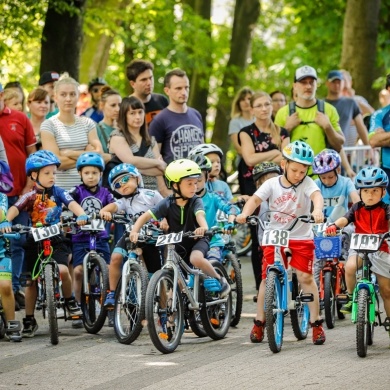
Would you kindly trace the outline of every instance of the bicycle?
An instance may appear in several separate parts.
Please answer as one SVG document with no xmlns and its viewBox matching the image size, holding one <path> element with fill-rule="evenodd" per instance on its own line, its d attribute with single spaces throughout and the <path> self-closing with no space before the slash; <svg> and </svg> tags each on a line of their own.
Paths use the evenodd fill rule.
<svg viewBox="0 0 390 390">
<path fill-rule="evenodd" d="M 310 223 L 314 222 L 310 215 L 303 215 L 294 218 L 290 226 L 285 230 L 270 230 L 260 218 L 256 216 L 251 216 L 247 218 L 247 223 L 254 225 L 259 223 L 264 231 L 263 240 L 262 245 L 273 245 L 275 254 L 274 263 L 267 268 L 265 299 L 265 326 L 270 350 L 275 353 L 280 352 L 283 344 L 284 322 L 285 314 L 289 312 L 294 335 L 298 340 L 302 340 L 306 339 L 309 329 L 310 312 L 307 303 L 314 300 L 313 294 L 309 293 L 303 293 L 299 285 L 295 269 L 289 267 L 286 269 L 282 258 L 281 247 L 285 247 L 284 253 L 286 254 L 288 263 L 291 257 L 291 253 L 288 248 L 289 238 L 289 233 L 299 221 Z"/>
<path fill-rule="evenodd" d="M 338 319 L 345 319 L 344 314 L 340 312 L 340 306 L 337 302 L 337 296 L 346 293 L 347 289 L 345 279 L 345 272 L 344 265 L 340 260 L 340 258 L 342 251 L 343 234 L 333 237 L 326 237 L 317 231 L 314 239 L 316 259 L 320 261 L 326 260 L 320 274 L 319 294 L 320 302 L 324 307 L 325 321 L 328 329 L 334 329 L 335 323 L 336 309 L 338 314 Z"/>
<path fill-rule="evenodd" d="M 201 325 L 208 336 L 214 340 L 218 340 L 225 337 L 230 326 L 232 310 L 231 293 L 222 299 L 219 293 L 221 286 L 217 280 L 204 275 L 200 270 L 191 268 L 175 251 L 175 245 L 181 242 L 183 237 L 195 237 L 192 232 L 180 232 L 158 236 L 156 246 L 167 246 L 166 261 L 164 266 L 151 277 L 146 294 L 146 317 L 149 334 L 154 345 L 159 351 L 165 354 L 174 352 L 179 344 L 185 328 L 189 329 L 189 324 L 195 333 L 198 328 L 198 318 L 201 318 Z M 228 279 L 225 268 L 216 260 L 213 265 L 217 272 Z M 207 235 L 213 235 L 211 230 Z"/>
<path fill-rule="evenodd" d="M 350 248 L 356 250 L 362 259 L 362 265 L 360 278 L 357 282 L 353 292 L 351 319 L 352 323 L 356 324 L 356 346 L 358 357 L 366 357 L 368 346 L 373 344 L 374 326 L 384 326 L 386 331 L 390 332 L 390 317 L 386 317 L 384 322 L 381 320 L 378 295 L 376 287 L 376 278 L 371 269 L 371 262 L 368 254 L 378 251 L 383 242 L 390 238 L 390 232 L 383 234 L 363 234 L 353 233 L 351 237 Z M 348 296 L 338 295 L 339 303 L 346 303 L 348 300 Z"/>
</svg>

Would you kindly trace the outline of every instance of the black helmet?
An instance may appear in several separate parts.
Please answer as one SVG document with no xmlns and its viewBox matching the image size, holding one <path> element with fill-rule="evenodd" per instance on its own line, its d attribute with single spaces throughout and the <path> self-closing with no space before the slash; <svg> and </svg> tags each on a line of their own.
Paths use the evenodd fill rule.
<svg viewBox="0 0 390 390">
<path fill-rule="evenodd" d="M 256 165 L 255 166 L 252 171 L 253 180 L 256 182 L 259 178 L 266 174 L 274 172 L 280 175 L 282 172 L 280 166 L 272 162 L 263 162 Z"/>
<path fill-rule="evenodd" d="M 88 86 L 88 90 L 91 91 L 92 87 L 98 85 L 107 85 L 107 83 L 104 78 L 98 77 L 96 77 L 89 82 Z"/>
</svg>

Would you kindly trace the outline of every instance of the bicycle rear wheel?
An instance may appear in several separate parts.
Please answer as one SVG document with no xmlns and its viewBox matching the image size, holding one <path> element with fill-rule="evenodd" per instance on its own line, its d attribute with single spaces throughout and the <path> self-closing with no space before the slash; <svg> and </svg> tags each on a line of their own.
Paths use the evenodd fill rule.
<svg viewBox="0 0 390 390">
<path fill-rule="evenodd" d="M 58 287 L 56 282 L 54 278 L 54 267 L 52 263 L 47 263 L 44 269 L 45 281 L 46 303 L 47 313 L 49 324 L 50 340 L 53 345 L 57 345 L 59 341 L 58 334 L 58 326 L 56 308 L 55 287 Z"/>
<path fill-rule="evenodd" d="M 328 329 L 333 329 L 335 325 L 336 304 L 335 293 L 334 295 L 335 287 L 334 285 L 335 281 L 332 271 L 325 271 L 324 274 L 324 303 L 325 321 Z"/>
<path fill-rule="evenodd" d="M 87 273 L 88 284 L 87 293 L 84 292 L 85 288 L 83 280 L 81 299 L 81 308 L 83 312 L 83 320 L 84 326 L 88 333 L 95 334 L 99 332 L 103 326 L 107 315 L 107 310 L 102 306 L 105 300 L 108 287 L 108 269 L 105 261 L 100 255 L 94 254 L 90 254 L 87 263 L 87 268 L 82 271 Z"/>
<path fill-rule="evenodd" d="M 225 267 L 228 277 L 228 281 L 231 287 L 232 303 L 232 320 L 230 326 L 235 327 L 239 323 L 241 316 L 243 301 L 243 286 L 240 265 L 237 258 L 234 254 L 227 254 L 225 260 L 224 258 Z"/>
<path fill-rule="evenodd" d="M 297 278 L 296 274 L 293 274 L 292 281 L 292 299 L 295 300 L 295 304 L 294 309 L 290 310 L 291 324 L 292 324 L 293 332 L 295 336 L 298 340 L 302 340 L 306 339 L 309 330 L 310 322 L 309 324 L 310 314 L 308 305 L 300 300 L 300 287 Z"/>
<path fill-rule="evenodd" d="M 371 325 L 369 321 L 369 307 L 368 290 L 364 289 L 360 289 L 358 292 L 358 300 L 357 305 L 358 314 L 357 312 L 356 335 L 356 343 L 357 353 L 359 357 L 365 357 L 367 354 L 367 349 L 369 340 L 371 337 Z"/>
<path fill-rule="evenodd" d="M 144 268 L 138 264 L 131 264 L 130 269 L 130 273 L 127 275 L 124 274 L 119 280 L 115 294 L 114 321 L 114 328 L 115 334 L 119 342 L 123 344 L 129 344 L 136 340 L 142 330 L 142 322 L 145 318 L 145 299 L 148 281 L 148 277 Z M 122 279 L 125 278 L 125 292 L 122 291 Z"/>
<path fill-rule="evenodd" d="M 145 303 L 146 309 L 146 317 L 149 334 L 154 345 L 159 351 L 165 354 L 174 352 L 179 344 L 184 330 L 184 309 L 182 296 L 179 287 L 174 285 L 174 277 L 173 272 L 167 269 L 163 269 L 154 273 L 148 284 Z M 173 307 L 173 299 L 174 289 L 176 303 Z"/>
<path fill-rule="evenodd" d="M 204 329 L 201 318 L 200 313 L 197 309 L 196 311 L 191 310 L 189 316 L 189 324 L 194 334 L 201 338 L 206 337 L 207 333 Z"/>
<path fill-rule="evenodd" d="M 280 352 L 283 343 L 284 321 L 284 312 L 282 308 L 282 288 L 279 277 L 279 273 L 275 270 L 270 270 L 267 276 L 266 281 L 265 304 L 266 329 L 269 346 L 272 352 L 276 353 Z"/>
</svg>

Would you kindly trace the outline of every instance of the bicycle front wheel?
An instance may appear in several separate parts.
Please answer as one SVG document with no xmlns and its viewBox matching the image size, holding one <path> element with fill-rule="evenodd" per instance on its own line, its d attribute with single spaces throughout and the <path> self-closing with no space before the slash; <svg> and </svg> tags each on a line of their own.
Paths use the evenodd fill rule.
<svg viewBox="0 0 390 390">
<path fill-rule="evenodd" d="M 227 254 L 225 261 L 225 267 L 228 277 L 228 281 L 231 287 L 232 303 L 232 320 L 230 326 L 234 327 L 237 326 L 240 320 L 241 316 L 243 301 L 243 285 L 241 272 L 240 265 L 237 258 L 234 254 Z"/>
<path fill-rule="evenodd" d="M 301 292 L 299 283 L 298 282 L 296 274 L 293 274 L 292 283 L 292 297 L 295 301 L 294 305 L 294 309 L 290 310 L 291 323 L 295 337 L 299 340 L 303 340 L 307 337 L 309 329 L 310 323 L 310 312 L 307 303 L 302 302 L 299 297 Z"/>
<path fill-rule="evenodd" d="M 3 314 L 1 311 L 0 316 L 0 339 L 3 339 L 5 336 L 6 329 L 5 328 L 5 317 L 4 319 Z M 0 310 L 2 310 L 1 308 Z"/>
<path fill-rule="evenodd" d="M 325 321 L 328 329 L 333 329 L 335 325 L 336 303 L 334 291 L 335 291 L 333 271 L 326 271 L 324 274 L 324 303 Z"/>
<path fill-rule="evenodd" d="M 236 244 L 237 252 L 237 256 L 243 256 L 245 255 L 251 250 L 252 246 L 251 230 L 247 224 L 238 224 L 236 227 L 237 231 L 234 237 L 234 240 Z"/>
<path fill-rule="evenodd" d="M 59 341 L 58 334 L 58 326 L 56 308 L 56 303 L 55 292 L 56 282 L 54 278 L 54 273 L 53 264 L 48 263 L 44 268 L 45 282 L 46 304 L 48 320 L 49 322 L 50 340 L 53 345 L 57 345 Z"/>
<path fill-rule="evenodd" d="M 87 268 L 82 271 L 87 274 L 87 279 L 88 283 L 87 290 L 85 294 L 84 278 L 83 281 L 81 300 L 81 308 L 83 312 L 83 320 L 84 326 L 88 333 L 95 334 L 99 332 L 103 326 L 107 315 L 107 310 L 102 306 L 105 300 L 108 287 L 108 271 L 107 264 L 101 256 L 94 254 L 90 254 L 87 263 Z"/>
<path fill-rule="evenodd" d="M 279 273 L 275 270 L 270 270 L 266 277 L 265 306 L 266 329 L 269 346 L 272 352 L 277 353 L 281 350 L 283 341 L 284 323 L 284 312 L 282 308 L 282 288 L 279 277 Z"/>
<path fill-rule="evenodd" d="M 364 289 L 360 289 L 358 292 L 358 299 L 357 306 L 358 314 L 357 312 L 356 335 L 356 341 L 357 353 L 359 357 L 365 357 L 367 354 L 367 349 L 369 342 L 371 338 L 371 325 L 369 319 L 369 294 L 368 290 Z"/>
<path fill-rule="evenodd" d="M 146 317 L 149 334 L 154 345 L 159 351 L 165 354 L 174 352 L 179 344 L 184 330 L 184 309 L 183 300 L 179 287 L 174 285 L 174 277 L 173 272 L 167 269 L 163 269 L 154 273 L 149 282 L 146 295 Z M 175 306 L 172 302 L 175 295 Z"/>
<path fill-rule="evenodd" d="M 126 275 L 124 274 L 119 280 L 115 294 L 114 321 L 114 328 L 115 334 L 119 342 L 123 344 L 129 344 L 136 340 L 142 330 L 142 322 L 145 318 L 145 298 L 148 281 L 148 277 L 144 268 L 138 264 L 131 264 L 130 273 Z M 122 289 L 122 279 L 125 278 L 124 291 Z"/>
</svg>

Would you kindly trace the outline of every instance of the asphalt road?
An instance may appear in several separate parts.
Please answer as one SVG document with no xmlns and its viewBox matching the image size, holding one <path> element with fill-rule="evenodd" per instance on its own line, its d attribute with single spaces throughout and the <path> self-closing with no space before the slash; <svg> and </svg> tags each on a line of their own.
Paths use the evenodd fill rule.
<svg viewBox="0 0 390 390">
<path fill-rule="evenodd" d="M 90 335 L 82 329 L 72 329 L 70 322 L 59 321 L 60 341 L 56 347 L 50 344 L 47 324 L 38 311 L 39 329 L 35 337 L 17 344 L 0 340 L 0 389 L 79 389 L 157 389 L 283 389 L 390 389 L 390 340 L 383 328 L 375 328 L 374 346 L 369 347 L 367 358 L 359 358 L 356 353 L 355 340 L 355 327 L 349 320 L 337 321 L 335 329 L 327 331 L 327 342 L 321 346 L 312 345 L 311 336 L 303 341 L 296 341 L 287 318 L 283 348 L 279 354 L 273 354 L 269 349 L 266 339 L 260 344 L 253 344 L 248 340 L 256 305 L 252 301 L 255 290 L 249 258 L 241 258 L 245 295 L 243 318 L 236 328 L 231 328 L 225 340 L 213 341 L 208 338 L 200 339 L 192 333 L 185 333 L 181 344 L 173 354 L 163 355 L 155 349 L 145 328 L 137 340 L 130 346 L 122 345 L 117 342 L 112 329 L 105 325 L 99 335 Z M 19 311 L 18 318 L 23 316 Z"/>
</svg>

